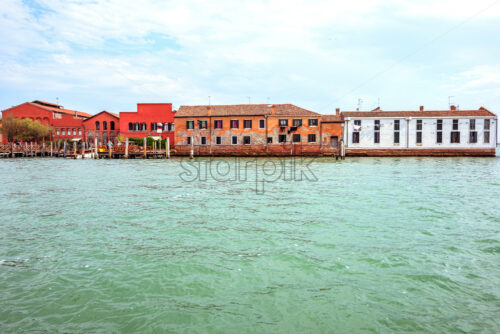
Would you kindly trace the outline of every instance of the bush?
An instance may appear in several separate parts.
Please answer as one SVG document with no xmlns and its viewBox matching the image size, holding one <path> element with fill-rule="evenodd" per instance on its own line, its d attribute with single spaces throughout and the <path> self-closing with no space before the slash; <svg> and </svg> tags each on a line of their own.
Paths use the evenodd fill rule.
<svg viewBox="0 0 500 334">
<path fill-rule="evenodd" d="M 33 141 L 39 141 L 44 138 L 48 139 L 50 137 L 51 127 L 44 125 L 38 121 L 34 121 L 28 118 L 22 119 L 16 118 L 9 114 L 4 120 L 3 118 L 1 132 L 7 137 L 9 142 L 15 141 L 15 140 L 28 142 Z"/>
</svg>

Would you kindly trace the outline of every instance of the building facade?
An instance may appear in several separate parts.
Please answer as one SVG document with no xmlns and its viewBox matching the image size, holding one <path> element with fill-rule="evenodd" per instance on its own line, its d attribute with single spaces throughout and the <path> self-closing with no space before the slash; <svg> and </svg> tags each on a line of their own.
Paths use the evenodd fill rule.
<svg viewBox="0 0 500 334">
<path fill-rule="evenodd" d="M 175 116 L 176 129 L 175 133 L 176 153 L 182 155 L 189 155 L 192 148 L 195 155 L 234 155 L 247 156 L 270 155 L 312 155 L 326 153 L 336 154 L 338 141 L 342 138 L 342 123 L 340 115 L 334 115 L 328 119 L 323 119 L 322 115 L 290 104 L 277 104 L 273 105 L 259 104 L 249 104 L 247 105 L 223 105 L 181 106 Z M 335 146 L 330 145 L 330 140 L 334 140 Z"/>
<path fill-rule="evenodd" d="M 156 137 L 160 137 L 163 139 L 170 138 L 170 144 L 174 146 L 174 132 L 175 126 L 174 121 L 175 111 L 172 110 L 172 103 L 141 103 L 137 105 L 137 112 L 120 112 L 119 116 L 120 120 L 120 124 L 119 127 L 121 135 L 125 137 L 135 137 L 142 138 L 150 136 Z"/>
<path fill-rule="evenodd" d="M 83 125 L 85 130 L 85 139 L 88 143 L 93 144 L 96 138 L 99 144 L 105 144 L 109 142 L 115 143 L 118 136 L 120 132 L 120 125 L 119 118 L 118 114 L 111 113 L 107 111 L 103 111 L 83 121 Z"/>
<path fill-rule="evenodd" d="M 425 111 L 422 106 L 419 111 L 383 111 L 379 109 L 367 111 L 341 112 L 344 119 L 346 155 L 403 155 L 412 156 L 425 155 L 448 156 L 468 155 L 479 156 L 494 156 L 497 138 L 497 116 L 483 107 L 477 110 L 457 110 L 453 105 L 449 110 L 437 110 Z"/>
<path fill-rule="evenodd" d="M 83 138 L 84 132 L 83 121 L 92 116 L 89 114 L 72 110 L 66 109 L 59 105 L 42 101 L 36 100 L 32 102 L 27 102 L 7 109 L 2 112 L 2 117 L 6 117 L 10 115 L 20 119 L 30 118 L 30 119 L 38 121 L 45 125 L 51 126 L 53 130 L 51 136 L 51 140 L 70 140 L 78 138 Z M 2 139 L 6 142 L 7 138 Z"/>
</svg>

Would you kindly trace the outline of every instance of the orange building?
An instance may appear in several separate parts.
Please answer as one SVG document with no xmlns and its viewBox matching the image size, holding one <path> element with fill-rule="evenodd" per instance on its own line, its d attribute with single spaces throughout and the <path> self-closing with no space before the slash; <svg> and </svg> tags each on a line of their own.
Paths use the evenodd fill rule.
<svg viewBox="0 0 500 334">
<path fill-rule="evenodd" d="M 175 145 L 176 153 L 182 155 L 189 154 L 192 146 L 195 155 L 240 155 L 244 156 L 275 155 L 306 155 L 333 154 L 337 152 L 338 144 L 342 137 L 342 118 L 338 115 L 323 115 L 289 104 L 277 104 L 273 105 L 259 104 L 227 105 L 181 106 L 175 116 Z"/>
</svg>

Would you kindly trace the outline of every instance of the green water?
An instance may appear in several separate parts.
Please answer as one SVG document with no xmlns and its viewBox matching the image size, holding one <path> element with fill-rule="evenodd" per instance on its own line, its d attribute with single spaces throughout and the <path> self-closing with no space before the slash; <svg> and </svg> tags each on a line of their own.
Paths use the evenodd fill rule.
<svg viewBox="0 0 500 334">
<path fill-rule="evenodd" d="M 113 160 L 13 159 L 0 161 L 0 332 L 73 333 L 151 332 L 212 333 L 397 333 L 493 333 L 500 332 L 500 158 L 351 158 L 341 162 L 328 159 L 315 159 L 309 167 L 317 180 L 290 181 L 284 177 L 266 184 L 256 193 L 255 175 L 260 171 L 248 166 L 246 181 L 217 182 L 213 178 L 200 176 L 201 181 L 183 182 L 178 175 L 186 172 L 179 160 Z M 279 160 L 258 160 L 268 174 Z M 235 165 L 234 159 L 218 159 L 223 170 Z"/>
</svg>

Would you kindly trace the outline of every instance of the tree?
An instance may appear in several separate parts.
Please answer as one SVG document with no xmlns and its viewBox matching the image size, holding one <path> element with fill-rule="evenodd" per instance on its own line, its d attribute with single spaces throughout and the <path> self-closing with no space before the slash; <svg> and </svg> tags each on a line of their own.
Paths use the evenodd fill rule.
<svg viewBox="0 0 500 334">
<path fill-rule="evenodd" d="M 2 126 L 1 131 L 7 138 L 10 143 L 15 140 L 24 141 L 38 141 L 49 137 L 51 130 L 49 126 L 44 125 L 38 121 L 34 121 L 28 118 L 22 120 L 13 116 L 11 113 L 7 117 L 3 118 Z"/>
</svg>

